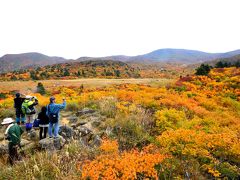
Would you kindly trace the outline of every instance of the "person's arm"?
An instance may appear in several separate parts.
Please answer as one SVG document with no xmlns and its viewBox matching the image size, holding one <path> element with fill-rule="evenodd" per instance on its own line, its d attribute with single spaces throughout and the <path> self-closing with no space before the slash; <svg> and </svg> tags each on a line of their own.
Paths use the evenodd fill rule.
<svg viewBox="0 0 240 180">
<path fill-rule="evenodd" d="M 33 101 L 33 106 L 39 105 L 38 104 L 38 100 L 36 98 L 34 102 Z"/>
<path fill-rule="evenodd" d="M 16 108 L 16 100 L 14 98 L 14 108 Z"/>
<path fill-rule="evenodd" d="M 57 108 L 62 109 L 64 109 L 66 106 L 66 99 L 65 101 L 64 99 L 62 104 L 56 104 Z"/>
</svg>

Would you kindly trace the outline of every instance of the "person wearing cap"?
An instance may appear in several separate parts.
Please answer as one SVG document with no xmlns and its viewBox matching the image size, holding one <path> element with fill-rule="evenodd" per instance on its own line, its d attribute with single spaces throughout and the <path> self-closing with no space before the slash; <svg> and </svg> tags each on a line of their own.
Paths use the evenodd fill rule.
<svg viewBox="0 0 240 180">
<path fill-rule="evenodd" d="M 35 113 L 36 115 L 36 111 L 34 107 L 35 106 L 39 103 L 38 102 L 37 98 L 29 95 L 27 95 L 25 100 L 23 101 L 22 106 L 22 111 L 26 116 L 26 123 L 27 121 L 26 127 L 27 131 L 28 131 L 32 128 L 27 128 L 27 126 L 28 126 L 33 123 L 34 117 L 33 119 L 34 115 Z"/>
<path fill-rule="evenodd" d="M 24 124 L 26 119 L 25 115 L 22 111 L 22 104 L 25 99 L 21 97 L 20 93 L 16 93 L 16 97 L 14 99 L 14 107 L 16 111 L 16 121 L 19 126 L 21 121 L 22 124 Z"/>
<path fill-rule="evenodd" d="M 9 143 L 8 145 L 9 161 L 11 165 L 13 165 L 15 161 L 19 159 L 18 151 L 18 147 L 20 147 L 21 140 L 21 136 L 23 132 L 22 128 L 16 124 L 15 124 L 13 119 L 11 118 L 5 118 L 1 124 L 7 127 L 6 131 L 5 132 L 5 136 L 7 140 L 8 138 Z"/>
<path fill-rule="evenodd" d="M 54 137 L 56 138 L 58 136 L 59 126 L 59 114 L 60 110 L 64 109 L 66 106 L 66 101 L 67 100 L 63 99 L 63 103 L 61 104 L 56 104 L 55 99 L 55 97 L 51 97 L 50 99 L 50 103 L 47 107 L 47 114 L 49 118 L 49 122 L 48 133 L 50 138 L 52 138 L 52 128 L 54 128 Z M 56 121 L 53 117 L 53 115 L 56 116 Z"/>
</svg>

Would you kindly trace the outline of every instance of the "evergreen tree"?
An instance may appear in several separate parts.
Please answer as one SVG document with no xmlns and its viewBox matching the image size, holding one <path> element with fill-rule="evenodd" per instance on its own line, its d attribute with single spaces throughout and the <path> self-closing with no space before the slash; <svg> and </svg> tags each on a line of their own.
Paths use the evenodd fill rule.
<svg viewBox="0 0 240 180">
<path fill-rule="evenodd" d="M 120 77 L 120 71 L 119 70 L 115 70 L 114 72 L 116 77 Z"/>
<path fill-rule="evenodd" d="M 40 81 L 37 86 L 37 93 L 41 94 L 42 95 L 46 94 L 46 91 L 42 83 Z"/>
<path fill-rule="evenodd" d="M 66 70 L 65 68 L 64 73 L 63 75 L 66 76 L 70 76 L 70 74 L 67 68 Z"/>
<path fill-rule="evenodd" d="M 223 62 L 221 61 L 220 61 L 216 63 L 215 67 L 218 68 L 223 68 L 224 66 Z"/>
<path fill-rule="evenodd" d="M 199 75 L 208 75 L 208 74 L 212 68 L 212 67 L 207 64 L 201 64 L 201 66 L 196 69 L 196 73 L 194 74 Z"/>
</svg>

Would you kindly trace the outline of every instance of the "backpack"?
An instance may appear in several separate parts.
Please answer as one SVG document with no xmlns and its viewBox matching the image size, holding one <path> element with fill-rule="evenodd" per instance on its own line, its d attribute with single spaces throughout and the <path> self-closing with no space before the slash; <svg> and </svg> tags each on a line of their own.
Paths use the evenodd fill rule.
<svg viewBox="0 0 240 180">
<path fill-rule="evenodd" d="M 25 100 L 22 104 L 21 111 L 22 109 L 23 114 L 31 115 L 36 113 L 36 111 L 34 107 L 32 105 L 32 107 L 28 105 L 29 101 L 26 102 Z"/>
<path fill-rule="evenodd" d="M 58 121 L 58 113 L 54 113 L 50 112 L 50 109 L 48 104 L 48 112 L 49 122 L 52 123 L 57 123 Z"/>
</svg>

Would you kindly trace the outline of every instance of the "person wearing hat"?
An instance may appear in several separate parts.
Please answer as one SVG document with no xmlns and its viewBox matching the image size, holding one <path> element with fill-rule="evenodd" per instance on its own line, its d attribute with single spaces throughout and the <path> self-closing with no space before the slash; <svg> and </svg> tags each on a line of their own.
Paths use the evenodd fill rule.
<svg viewBox="0 0 240 180">
<path fill-rule="evenodd" d="M 39 103 L 38 102 L 37 98 L 29 95 L 27 95 L 25 100 L 23 101 L 22 106 L 22 111 L 26 116 L 26 120 L 27 118 L 26 123 L 27 121 L 26 126 L 26 130 L 29 131 L 31 130 L 31 123 L 32 125 L 34 118 L 35 113 L 36 115 L 36 111 L 34 107 L 35 106 Z"/>
<path fill-rule="evenodd" d="M 21 140 L 21 136 L 23 132 L 22 128 L 16 124 L 15 124 L 13 119 L 11 118 L 5 118 L 1 124 L 7 127 L 5 133 L 6 139 L 8 139 L 9 143 L 8 145 L 9 161 L 11 165 L 13 165 L 15 161 L 19 159 L 18 151 L 18 147 L 20 147 Z"/>
<path fill-rule="evenodd" d="M 25 99 L 21 97 L 21 94 L 20 93 L 16 93 L 16 97 L 14 99 L 14 107 L 16 111 L 16 121 L 19 126 L 20 124 L 20 120 L 22 124 L 24 124 L 26 119 L 25 115 L 22 111 L 22 104 Z"/>
<path fill-rule="evenodd" d="M 50 138 L 52 138 L 52 128 L 54 128 L 54 137 L 56 138 L 58 136 L 59 126 L 59 114 L 60 110 L 65 108 L 66 106 L 66 101 L 67 100 L 63 99 L 63 103 L 61 104 L 56 104 L 55 99 L 55 97 L 51 97 L 50 99 L 50 103 L 47 107 L 47 114 L 49 118 L 49 122 L 48 133 Z"/>
</svg>

